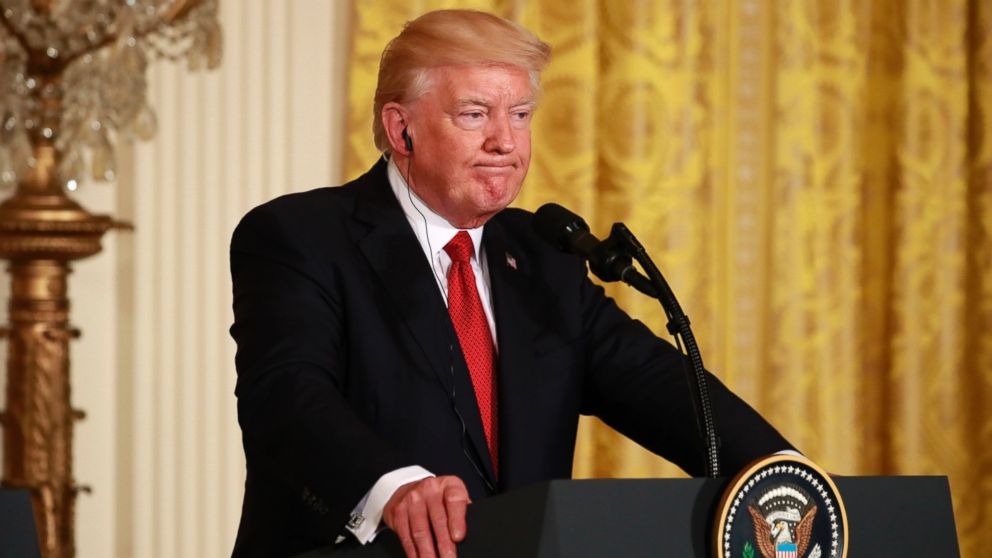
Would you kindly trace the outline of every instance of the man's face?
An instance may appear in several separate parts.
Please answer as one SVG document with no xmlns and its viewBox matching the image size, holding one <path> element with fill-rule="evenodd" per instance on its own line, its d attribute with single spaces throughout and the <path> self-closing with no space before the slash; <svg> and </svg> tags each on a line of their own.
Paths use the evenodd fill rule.
<svg viewBox="0 0 992 558">
<path fill-rule="evenodd" d="M 531 149 L 530 122 L 535 103 L 527 70 L 509 66 L 443 66 L 431 70 L 429 91 L 410 106 L 408 131 L 413 143 L 408 180 L 413 190 L 432 208 L 453 225 L 460 228 L 472 228 L 480 226 L 510 203 L 517 196 L 528 169 Z"/>
</svg>

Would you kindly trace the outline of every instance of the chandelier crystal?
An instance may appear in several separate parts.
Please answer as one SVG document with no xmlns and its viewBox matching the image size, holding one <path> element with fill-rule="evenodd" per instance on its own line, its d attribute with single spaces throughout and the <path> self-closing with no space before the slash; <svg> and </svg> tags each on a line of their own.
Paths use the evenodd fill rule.
<svg viewBox="0 0 992 558">
<path fill-rule="evenodd" d="M 65 183 L 80 183 L 87 175 L 96 180 L 114 180 L 116 168 L 113 146 L 117 138 L 149 140 L 156 132 L 156 117 L 147 100 L 146 66 L 155 59 L 185 60 L 190 70 L 218 67 L 222 54 L 221 30 L 217 18 L 218 0 L 0 0 L 0 186 L 12 187 L 34 170 L 36 147 L 41 144 L 54 146 L 58 177 Z"/>
</svg>

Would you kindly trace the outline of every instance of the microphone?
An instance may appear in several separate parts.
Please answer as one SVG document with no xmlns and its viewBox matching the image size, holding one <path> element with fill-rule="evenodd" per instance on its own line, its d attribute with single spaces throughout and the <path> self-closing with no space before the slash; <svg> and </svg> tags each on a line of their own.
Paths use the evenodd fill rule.
<svg viewBox="0 0 992 558">
<path fill-rule="evenodd" d="M 682 360 L 704 450 L 707 476 L 714 478 L 720 476 L 719 453 L 720 442 L 709 396 L 708 379 L 689 321 L 660 271 L 634 236 L 623 223 L 614 223 L 609 238 L 601 241 L 590 233 L 588 225 L 577 215 L 557 204 L 549 203 L 539 208 L 535 214 L 533 226 L 536 233 L 557 249 L 579 255 L 588 261 L 589 269 L 603 281 L 622 281 L 660 302 L 668 319 L 667 329 L 675 337 L 677 350 L 682 353 L 682 343 L 684 339 L 687 358 Z M 651 278 L 644 276 L 632 266 L 634 257 Z"/>
<path fill-rule="evenodd" d="M 620 241 L 621 225 L 615 225 L 609 237 L 602 241 L 589 232 L 589 227 L 583 219 L 569 210 L 555 203 L 549 203 L 542 206 L 536 211 L 533 225 L 535 232 L 547 242 L 561 251 L 578 255 L 587 260 L 591 271 L 600 279 L 606 282 L 622 281 L 649 296 L 657 298 L 656 290 L 649 279 L 643 275 L 634 267 L 632 258 L 623 248 Z"/>
</svg>

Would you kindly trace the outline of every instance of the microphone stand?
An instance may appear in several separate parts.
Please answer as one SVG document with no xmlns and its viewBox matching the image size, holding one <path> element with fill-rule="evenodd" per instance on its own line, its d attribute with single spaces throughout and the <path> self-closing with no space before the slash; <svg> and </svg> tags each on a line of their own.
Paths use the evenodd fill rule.
<svg viewBox="0 0 992 558">
<path fill-rule="evenodd" d="M 651 288 L 645 288 L 642 277 L 629 263 L 613 267 L 619 274 L 618 278 L 659 301 L 668 319 L 667 329 L 674 336 L 678 350 L 682 353 L 684 343 L 685 351 L 692 363 L 692 371 L 683 359 L 683 365 L 691 394 L 698 427 L 705 446 L 706 475 L 710 478 L 720 477 L 719 452 L 719 440 L 712 410 L 707 381 L 701 356 L 691 328 L 689 318 L 683 311 L 669 285 L 644 248 L 623 223 L 615 223 L 608 238 L 603 243 L 608 246 L 619 248 L 627 255 L 634 258 L 647 273 Z"/>
</svg>

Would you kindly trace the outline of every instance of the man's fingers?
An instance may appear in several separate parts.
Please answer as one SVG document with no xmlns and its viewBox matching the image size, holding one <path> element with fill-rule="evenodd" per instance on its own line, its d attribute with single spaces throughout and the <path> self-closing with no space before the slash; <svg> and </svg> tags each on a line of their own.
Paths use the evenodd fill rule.
<svg viewBox="0 0 992 558">
<path fill-rule="evenodd" d="M 409 521 L 405 506 L 398 505 L 392 514 L 387 514 L 384 518 L 387 524 L 396 534 L 400 541 L 405 553 L 408 558 L 417 558 L 417 551 L 411 535 Z"/>
<path fill-rule="evenodd" d="M 449 485 L 445 489 L 443 498 L 447 516 L 447 525 L 452 541 L 459 542 L 464 539 L 466 532 L 466 511 L 469 500 L 467 491 L 463 485 Z"/>
<path fill-rule="evenodd" d="M 428 514 L 426 502 L 419 492 L 415 490 L 406 495 L 410 505 L 408 510 L 410 534 L 416 547 L 417 554 L 418 558 L 436 558 L 434 539 Z"/>
<path fill-rule="evenodd" d="M 448 529 L 448 516 L 445 506 L 442 489 L 439 486 L 438 489 L 430 492 L 427 498 L 427 508 L 437 547 L 438 552 L 441 558 L 454 558 L 456 555 L 456 548 Z"/>
<path fill-rule="evenodd" d="M 397 530 L 397 534 L 400 539 L 401 544 L 405 553 L 408 558 L 417 558 L 417 550 L 412 538 L 410 535 L 409 525 L 407 522 L 401 532 Z"/>
</svg>

